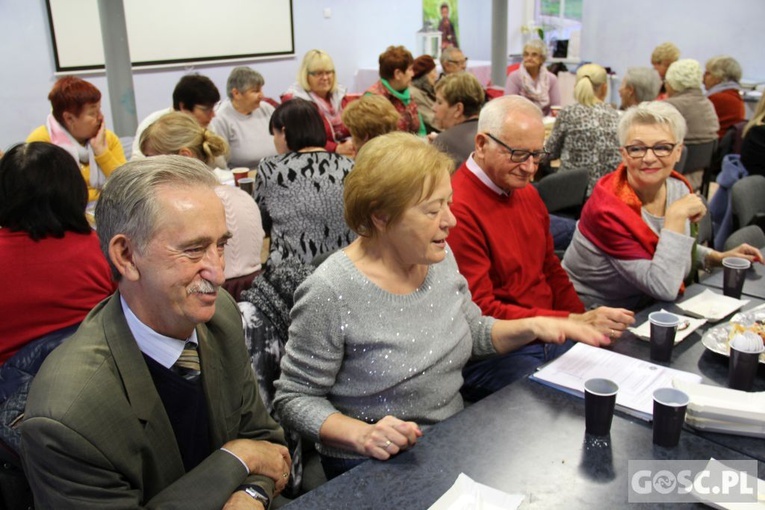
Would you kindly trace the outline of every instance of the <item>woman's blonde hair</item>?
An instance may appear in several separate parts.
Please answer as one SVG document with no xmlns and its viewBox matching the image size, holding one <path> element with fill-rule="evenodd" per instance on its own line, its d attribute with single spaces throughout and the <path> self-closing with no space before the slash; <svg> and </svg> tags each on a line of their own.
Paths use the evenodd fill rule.
<svg viewBox="0 0 765 510">
<path fill-rule="evenodd" d="M 332 85 L 330 91 L 333 94 L 337 89 L 337 82 L 334 64 L 332 58 L 324 51 L 318 49 L 314 49 L 308 51 L 304 56 L 297 74 L 297 81 L 304 90 L 310 91 L 310 86 L 308 80 L 309 73 L 319 70 L 326 71 L 331 71 L 334 73 L 332 77 Z"/>
<path fill-rule="evenodd" d="M 577 102 L 586 106 L 592 106 L 601 101 L 597 96 L 597 92 L 607 81 L 607 74 L 604 68 L 597 64 L 587 64 L 582 66 L 577 70 L 576 77 L 576 82 L 574 90 L 574 96 Z"/>
<path fill-rule="evenodd" d="M 179 154 L 181 149 L 186 148 L 192 151 L 195 157 L 209 165 L 213 163 L 214 159 L 220 156 L 228 154 L 229 148 L 227 143 L 224 139 L 203 127 L 190 115 L 182 112 L 171 112 L 161 117 L 144 130 L 140 139 L 141 152 L 145 154 L 166 155 Z"/>
<path fill-rule="evenodd" d="M 394 225 L 409 207 L 430 197 L 441 178 L 447 177 L 454 169 L 453 159 L 413 134 L 401 132 L 394 132 L 375 138 L 363 146 L 356 158 L 354 168 L 344 182 L 345 220 L 349 227 L 361 237 L 375 238 L 378 234 L 373 221 L 373 216 L 377 215 L 386 218 L 386 226 Z"/>
<path fill-rule="evenodd" d="M 671 63 L 679 59 L 680 55 L 680 50 L 676 45 L 670 42 L 665 42 L 656 47 L 652 52 L 651 61 L 652 64 L 656 64 Z"/>
<path fill-rule="evenodd" d="M 744 137 L 752 127 L 765 123 L 765 95 L 763 95 L 757 104 L 753 115 L 749 122 L 746 125 L 743 132 Z"/>
</svg>

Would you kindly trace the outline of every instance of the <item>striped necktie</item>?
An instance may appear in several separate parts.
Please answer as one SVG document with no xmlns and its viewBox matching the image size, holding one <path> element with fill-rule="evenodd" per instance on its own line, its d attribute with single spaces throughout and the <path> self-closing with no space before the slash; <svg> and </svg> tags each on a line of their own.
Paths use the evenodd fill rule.
<svg viewBox="0 0 765 510">
<path fill-rule="evenodd" d="M 199 357 L 197 350 L 197 345 L 193 342 L 188 341 L 185 345 L 181 355 L 173 366 L 174 371 L 185 379 L 191 381 L 196 381 L 199 377 L 201 373 L 201 369 Z"/>
</svg>

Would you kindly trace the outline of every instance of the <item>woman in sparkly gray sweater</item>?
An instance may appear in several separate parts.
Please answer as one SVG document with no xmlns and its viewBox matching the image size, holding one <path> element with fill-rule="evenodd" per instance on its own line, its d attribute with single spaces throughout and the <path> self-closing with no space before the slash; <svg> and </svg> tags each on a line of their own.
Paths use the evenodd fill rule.
<svg viewBox="0 0 765 510">
<path fill-rule="evenodd" d="M 422 434 L 420 426 L 434 424 L 462 410 L 463 404 L 459 392 L 462 382 L 461 369 L 471 357 L 509 352 L 536 339 L 561 344 L 567 337 L 597 345 L 608 343 L 608 339 L 589 327 L 562 319 L 538 318 L 504 322 L 483 316 L 475 305 L 445 240 L 456 221 L 449 208 L 452 193 L 449 175 L 453 160 L 410 134 L 394 133 L 373 139 L 360 150 L 354 170 L 345 181 L 345 216 L 349 225 L 360 237 L 344 250 L 331 256 L 297 289 L 287 345 L 274 405 L 284 424 L 315 440 L 329 479 L 370 457 L 383 460 L 413 446 Z"/>
</svg>

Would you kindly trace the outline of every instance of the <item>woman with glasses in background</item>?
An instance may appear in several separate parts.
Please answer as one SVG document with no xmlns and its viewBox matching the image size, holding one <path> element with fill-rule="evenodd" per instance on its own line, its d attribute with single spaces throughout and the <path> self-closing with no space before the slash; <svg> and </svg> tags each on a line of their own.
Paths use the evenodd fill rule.
<svg viewBox="0 0 765 510">
<path fill-rule="evenodd" d="M 556 75 L 547 70 L 544 66 L 548 52 L 547 46 L 540 39 L 527 42 L 523 49 L 523 63 L 517 70 L 510 73 L 507 78 L 505 88 L 505 95 L 520 95 L 527 98 L 542 109 L 544 115 L 551 115 L 551 106 L 557 106 L 561 104 L 560 92 L 558 87 Z"/>
<path fill-rule="evenodd" d="M 646 102 L 629 109 L 621 119 L 618 130 L 622 163 L 617 169 L 599 180 L 584 208 L 572 241 L 562 263 L 585 306 L 604 305 L 640 309 L 652 300 L 673 301 L 683 289 L 683 280 L 700 266 L 707 267 L 719 265 L 724 257 L 735 256 L 762 262 L 760 251 L 746 244 L 724 253 L 696 244 L 695 225 L 706 213 L 705 203 L 692 190 L 687 180 L 673 169 L 681 155 L 686 126 L 683 116 L 672 106 L 664 102 Z"/>
<path fill-rule="evenodd" d="M 325 51 L 314 49 L 306 53 L 297 74 L 297 79 L 281 97 L 283 103 L 295 97 L 311 101 L 316 104 L 322 116 L 327 134 L 327 143 L 325 147 L 329 152 L 336 152 L 342 155 L 351 156 L 355 153 L 349 131 L 343 123 L 342 118 L 342 113 L 347 101 L 345 87 L 337 83 L 335 67 L 332 59 Z"/>
</svg>

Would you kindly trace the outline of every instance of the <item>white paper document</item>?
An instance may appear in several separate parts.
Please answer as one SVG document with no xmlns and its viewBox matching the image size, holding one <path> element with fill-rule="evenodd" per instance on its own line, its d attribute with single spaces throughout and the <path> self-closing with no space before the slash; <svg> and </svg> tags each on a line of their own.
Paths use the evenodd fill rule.
<svg viewBox="0 0 765 510">
<path fill-rule="evenodd" d="M 701 382 L 701 376 L 687 372 L 665 367 L 600 348 L 577 342 L 570 350 L 535 373 L 531 378 L 546 385 L 583 397 L 585 381 L 591 378 L 603 378 L 613 380 L 619 387 L 616 400 L 617 407 L 627 413 L 648 421 L 652 420 L 653 402 L 653 390 L 663 387 L 673 387 L 672 380 L 678 378 L 694 382 Z"/>
<path fill-rule="evenodd" d="M 476 482 L 462 472 L 450 489 L 444 493 L 428 510 L 514 510 L 519 507 L 524 498 L 523 494 L 509 494 Z"/>
</svg>

